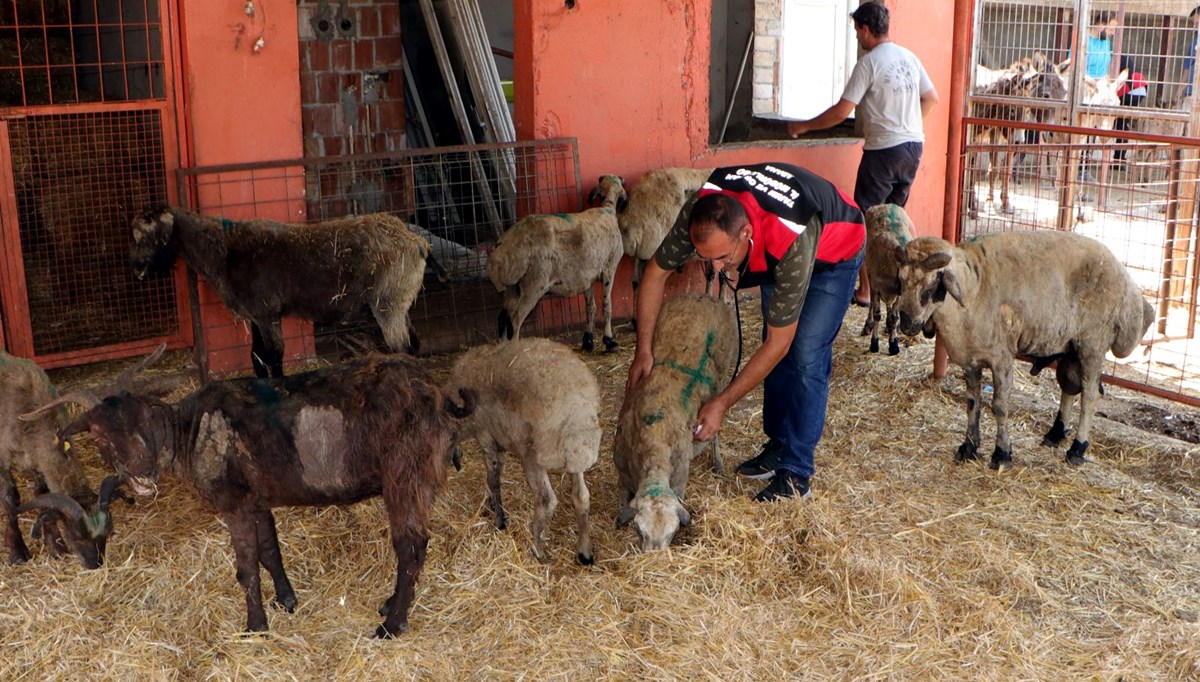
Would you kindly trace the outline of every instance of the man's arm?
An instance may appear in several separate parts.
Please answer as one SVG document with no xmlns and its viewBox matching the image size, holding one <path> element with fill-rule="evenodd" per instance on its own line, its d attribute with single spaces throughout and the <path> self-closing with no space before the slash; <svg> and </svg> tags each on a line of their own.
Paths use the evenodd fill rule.
<svg viewBox="0 0 1200 682">
<path fill-rule="evenodd" d="M 922 116 L 923 118 L 928 115 L 929 111 L 938 103 L 939 99 L 936 90 L 931 88 L 931 89 L 921 94 L 920 99 L 920 104 Z"/>
<path fill-rule="evenodd" d="M 856 105 L 848 99 L 843 98 L 813 119 L 789 122 L 788 127 L 789 135 L 794 138 L 811 131 L 825 129 L 840 123 L 850 116 Z"/>
<path fill-rule="evenodd" d="M 628 373 L 626 388 L 627 392 L 636 387 L 650 372 L 653 366 L 652 344 L 658 313 L 663 302 L 665 283 L 671 272 L 661 267 L 653 257 L 647 264 L 640 281 L 636 303 L 638 316 L 635 354 Z"/>
<path fill-rule="evenodd" d="M 798 321 L 782 327 L 767 325 L 767 336 L 764 342 L 748 361 L 746 365 L 726 388 L 700 408 L 697 418 L 697 424 L 694 439 L 700 441 L 707 441 L 717 434 L 726 412 L 729 408 L 763 381 L 770 372 L 787 353 L 796 332 Z"/>
</svg>

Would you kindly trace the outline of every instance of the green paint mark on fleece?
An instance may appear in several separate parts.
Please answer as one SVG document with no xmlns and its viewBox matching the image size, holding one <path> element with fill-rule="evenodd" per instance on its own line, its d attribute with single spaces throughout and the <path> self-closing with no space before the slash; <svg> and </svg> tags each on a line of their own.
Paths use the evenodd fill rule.
<svg viewBox="0 0 1200 682">
<path fill-rule="evenodd" d="M 650 426 L 663 420 L 665 415 L 661 409 L 654 413 L 643 416 L 643 425 Z"/>
<path fill-rule="evenodd" d="M 225 218 L 220 218 L 220 223 L 223 229 L 227 231 L 232 229 L 234 227 L 234 223 L 232 220 Z"/>
<path fill-rule="evenodd" d="M 904 214 L 903 210 L 900 206 L 893 204 L 888 204 L 888 226 L 893 235 L 897 240 L 900 246 L 906 246 L 910 240 L 907 235 L 904 235 L 899 228 L 904 221 Z"/>
<path fill-rule="evenodd" d="M 661 497 L 665 496 L 672 497 L 677 497 L 675 493 L 669 486 L 665 486 L 657 482 L 651 482 L 646 484 L 640 489 L 639 494 L 651 497 Z"/>
<path fill-rule="evenodd" d="M 690 404 L 693 393 L 702 385 L 709 386 L 715 392 L 717 388 L 715 381 L 708 373 L 708 364 L 712 347 L 715 341 L 715 333 L 711 331 L 706 335 L 705 348 L 698 364 L 695 368 L 690 368 L 671 361 L 656 362 L 653 366 L 664 366 L 677 371 L 690 378 L 681 392 L 681 401 L 686 411 L 690 409 Z"/>
</svg>

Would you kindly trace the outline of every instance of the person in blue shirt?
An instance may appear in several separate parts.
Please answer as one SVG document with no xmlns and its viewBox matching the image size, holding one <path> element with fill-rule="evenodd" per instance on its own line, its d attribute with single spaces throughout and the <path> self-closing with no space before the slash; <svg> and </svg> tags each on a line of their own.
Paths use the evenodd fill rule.
<svg viewBox="0 0 1200 682">
<path fill-rule="evenodd" d="M 1118 24 L 1116 17 L 1105 11 L 1094 13 L 1092 25 L 1085 37 L 1086 43 L 1084 47 L 1085 59 L 1085 76 L 1098 79 L 1108 76 L 1112 57 L 1112 47 Z M 1072 58 L 1069 53 L 1067 63 L 1071 62 Z"/>
</svg>

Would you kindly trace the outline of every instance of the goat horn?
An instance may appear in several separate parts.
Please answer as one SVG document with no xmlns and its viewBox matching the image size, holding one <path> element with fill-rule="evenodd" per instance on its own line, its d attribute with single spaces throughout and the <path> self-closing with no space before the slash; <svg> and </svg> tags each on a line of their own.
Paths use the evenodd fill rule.
<svg viewBox="0 0 1200 682">
<path fill-rule="evenodd" d="M 65 403 L 72 403 L 80 405 L 86 409 L 90 409 L 98 404 L 102 401 L 92 391 L 85 389 L 73 391 L 62 396 L 47 404 L 40 407 L 33 411 L 19 415 L 19 419 L 23 421 L 31 421 L 37 418 L 46 412 Z"/>
<path fill-rule="evenodd" d="M 119 476 L 113 475 L 105 478 L 100 487 L 98 507 L 102 511 L 106 513 L 114 497 L 118 497 L 130 504 L 135 504 L 135 500 L 127 494 L 119 489 L 124 480 Z"/>
<path fill-rule="evenodd" d="M 58 512 L 76 523 L 86 523 L 87 514 L 78 502 L 66 494 L 54 492 L 42 494 L 22 504 L 18 509 L 18 513 L 23 513 L 35 509 Z"/>
<path fill-rule="evenodd" d="M 128 390 L 134 376 L 139 372 L 155 362 L 161 357 L 164 352 L 166 347 L 166 343 L 161 343 L 153 352 L 132 366 L 123 371 L 117 378 L 115 383 L 118 388 Z"/>
<path fill-rule="evenodd" d="M 101 533 L 105 525 L 104 518 L 108 514 L 104 511 L 94 517 L 86 512 L 76 500 L 66 494 L 53 492 L 41 494 L 17 508 L 19 513 L 35 509 L 42 509 L 44 514 L 57 512 L 72 522 L 70 527 L 63 526 L 74 536 L 80 539 L 89 537 L 94 538 Z"/>
</svg>

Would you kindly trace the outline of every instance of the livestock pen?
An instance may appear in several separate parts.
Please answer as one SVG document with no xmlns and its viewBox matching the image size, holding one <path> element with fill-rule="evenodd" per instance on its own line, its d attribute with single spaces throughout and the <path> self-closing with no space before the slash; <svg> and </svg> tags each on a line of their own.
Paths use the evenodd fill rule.
<svg viewBox="0 0 1200 682">
<path fill-rule="evenodd" d="M 686 502 L 694 519 L 667 552 L 640 553 L 632 530 L 612 528 L 621 500 L 611 459 L 611 440 L 632 348 L 611 355 L 581 354 L 601 384 L 601 461 L 586 474 L 592 497 L 594 567 L 576 564 L 570 510 L 560 509 L 548 525 L 549 562 L 534 559 L 526 534 L 533 506 L 516 466 L 507 466 L 509 528 L 498 532 L 484 512 L 486 468 L 478 450 L 465 450 L 463 471 L 451 474 L 433 513 L 428 557 L 410 617 L 412 630 L 393 642 L 368 639 L 394 566 L 382 505 L 375 501 L 344 508 L 276 510 L 280 545 L 300 602 L 294 614 L 272 612 L 270 634 L 243 635 L 243 597 L 233 580 L 227 530 L 191 494 L 167 481 L 157 497 L 118 509 L 104 569 L 84 572 L 73 562 L 51 562 L 40 549 L 26 566 L 0 566 L 0 679 L 662 679 L 1179 680 L 1200 678 L 1200 457 L 1196 446 L 1102 418 L 1094 429 L 1089 464 L 1076 470 L 1038 443 L 1051 418 L 1057 386 L 1047 372 L 1038 380 L 1019 370 L 1009 427 L 1021 462 L 1000 475 L 980 463 L 954 465 L 953 454 L 961 438 L 961 378 L 930 379 L 933 342 L 910 339 L 897 357 L 865 353 L 860 336 L 864 310 L 851 309 L 836 344 L 829 416 L 811 499 L 763 505 L 749 501 L 759 485 L 694 466 Z M 756 391 L 731 409 L 721 435 L 729 468 L 760 447 L 761 392 Z M 1100 412 L 1119 420 L 1154 408 L 1186 422 L 1180 406 L 1111 386 Z M 746 292 L 741 306 L 749 354 L 760 330 L 755 294 Z M 66 387 L 102 381 L 95 366 L 51 372 Z M 177 352 L 150 375 L 191 369 L 190 359 Z M 94 479 L 102 475 L 90 440 L 77 443 Z M 558 496 L 569 495 L 569 476 L 551 479 Z M 452 357 L 426 359 L 444 377 Z"/>
</svg>

